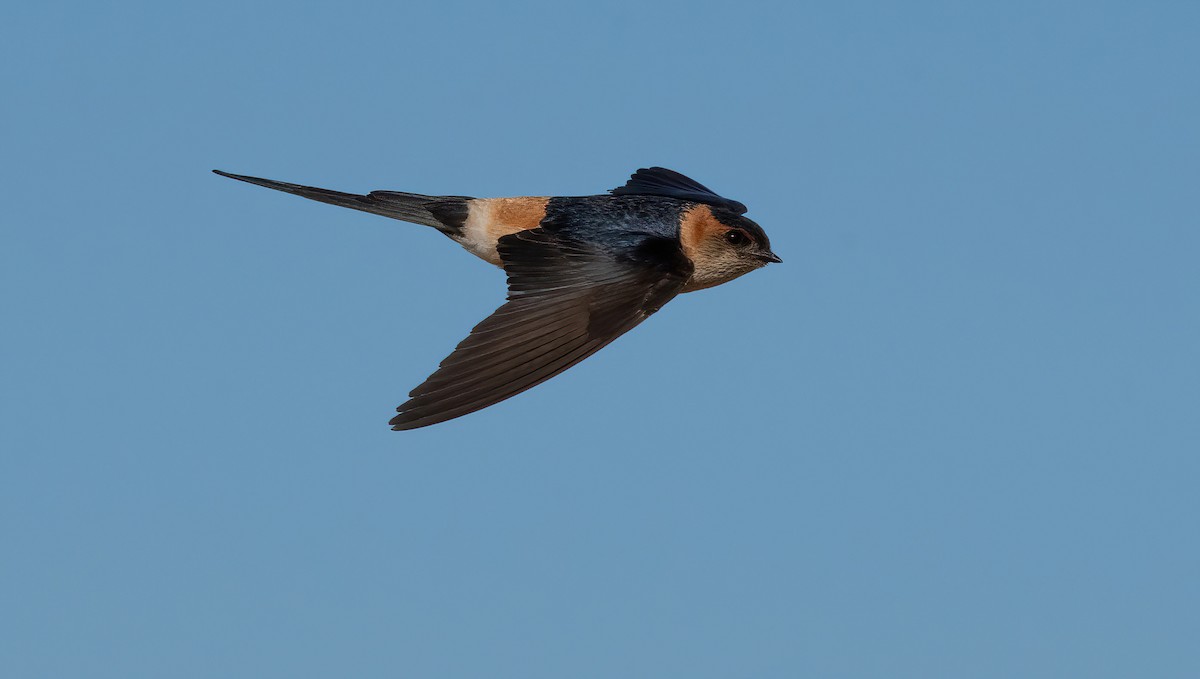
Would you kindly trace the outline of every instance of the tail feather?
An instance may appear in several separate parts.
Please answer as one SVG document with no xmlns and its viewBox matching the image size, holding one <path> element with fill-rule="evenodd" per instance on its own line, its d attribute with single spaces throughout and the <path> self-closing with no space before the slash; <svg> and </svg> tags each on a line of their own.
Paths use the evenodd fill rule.
<svg viewBox="0 0 1200 679">
<path fill-rule="evenodd" d="M 471 198 L 462 196 L 434 196 L 394 191 L 373 191 L 365 195 L 347 193 L 212 170 L 218 175 L 300 196 L 317 201 L 380 215 L 404 221 L 433 227 L 449 235 L 458 234 L 462 221 L 456 218 L 458 213 L 465 215 L 467 202 Z"/>
</svg>

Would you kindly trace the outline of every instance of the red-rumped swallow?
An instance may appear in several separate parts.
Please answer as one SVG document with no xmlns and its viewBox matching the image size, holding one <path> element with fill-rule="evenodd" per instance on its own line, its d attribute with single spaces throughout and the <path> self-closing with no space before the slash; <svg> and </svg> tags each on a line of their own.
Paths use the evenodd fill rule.
<svg viewBox="0 0 1200 679">
<path fill-rule="evenodd" d="M 475 327 L 429 378 L 411 392 L 390 423 L 394 430 L 408 430 L 442 422 L 488 407 L 547 380 L 583 360 L 653 314 L 678 294 L 716 286 L 781 259 L 772 252 L 767 235 L 758 224 L 744 216 L 747 208 L 672 170 L 656 167 L 636 171 L 626 184 L 602 196 L 477 198 L 380 191 L 359 195 L 216 171 L 220 175 L 316 200 L 436 228 L 474 255 L 505 270 L 508 283 L 507 302 Z"/>
</svg>

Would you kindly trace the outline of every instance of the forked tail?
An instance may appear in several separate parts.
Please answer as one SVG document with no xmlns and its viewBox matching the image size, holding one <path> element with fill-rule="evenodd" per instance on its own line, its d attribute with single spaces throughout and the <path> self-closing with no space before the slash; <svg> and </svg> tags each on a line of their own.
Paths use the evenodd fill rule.
<svg viewBox="0 0 1200 679">
<path fill-rule="evenodd" d="M 461 196 L 433 196 L 404 192 L 380 190 L 364 195 L 348 193 L 229 173 L 217 170 L 212 171 L 218 175 L 296 195 L 321 202 L 380 215 L 404 221 L 433 227 L 452 237 L 459 234 L 467 215 L 467 204 L 472 198 Z"/>
</svg>

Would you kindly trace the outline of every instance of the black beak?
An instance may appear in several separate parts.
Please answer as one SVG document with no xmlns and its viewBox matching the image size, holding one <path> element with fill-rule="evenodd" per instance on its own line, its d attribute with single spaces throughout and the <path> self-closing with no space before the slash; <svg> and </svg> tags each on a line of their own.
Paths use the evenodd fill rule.
<svg viewBox="0 0 1200 679">
<path fill-rule="evenodd" d="M 766 262 L 771 263 L 782 263 L 782 259 L 771 251 L 756 253 L 756 257 Z"/>
</svg>

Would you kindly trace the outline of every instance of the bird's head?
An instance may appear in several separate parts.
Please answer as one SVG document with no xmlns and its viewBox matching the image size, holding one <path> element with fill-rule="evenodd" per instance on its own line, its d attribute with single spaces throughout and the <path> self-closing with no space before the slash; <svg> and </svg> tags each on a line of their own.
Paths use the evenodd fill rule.
<svg viewBox="0 0 1200 679">
<path fill-rule="evenodd" d="M 680 240 L 684 251 L 696 269 L 687 287 L 688 291 L 710 287 L 726 282 L 771 263 L 783 262 L 771 249 L 769 239 L 761 227 L 751 219 L 719 207 L 699 204 L 686 211 L 681 221 Z"/>
</svg>

